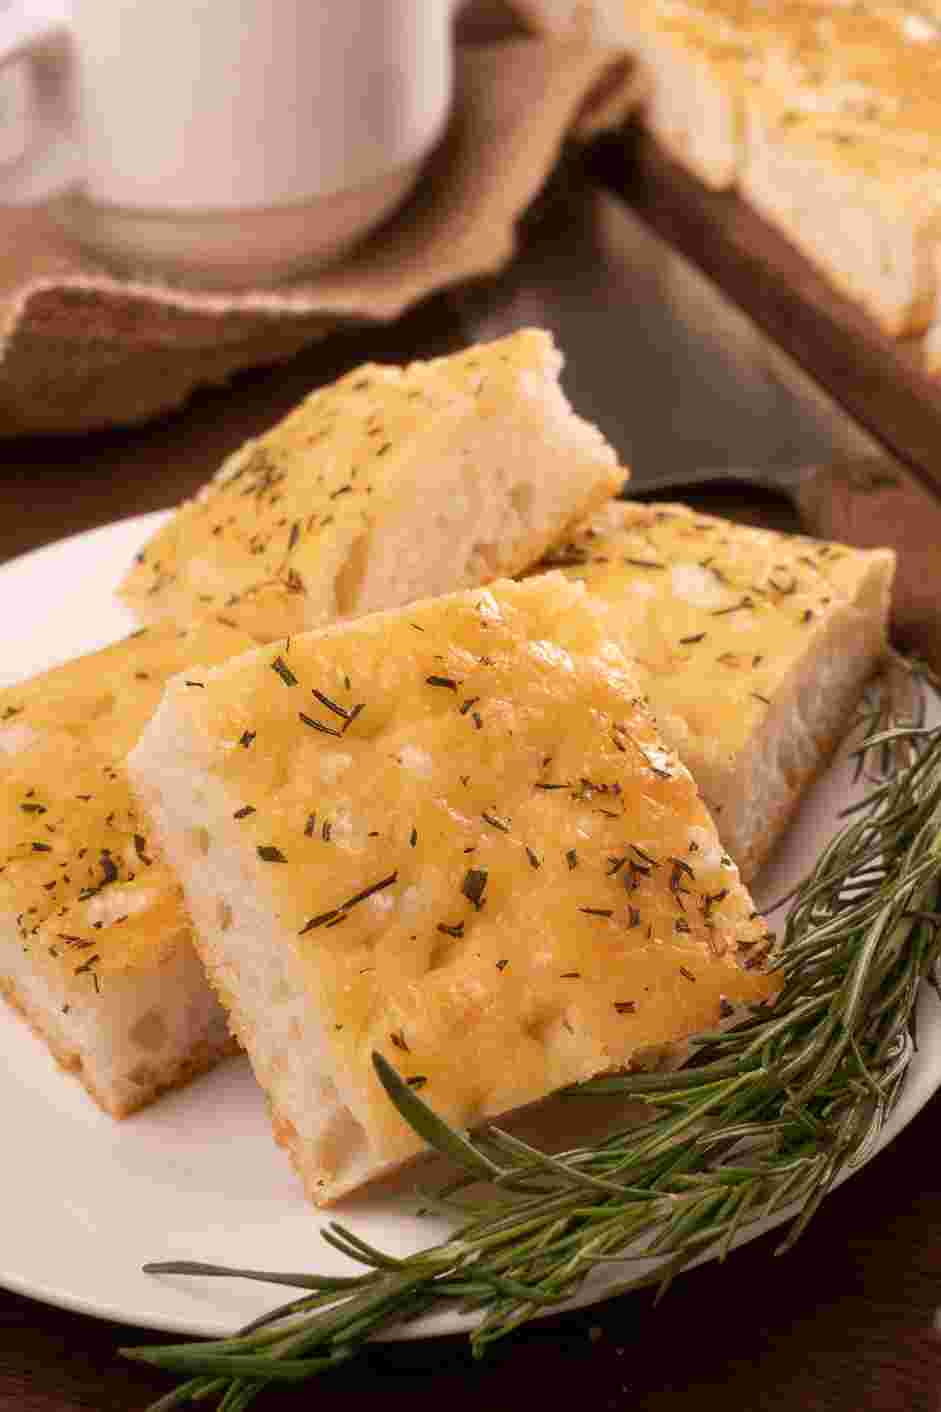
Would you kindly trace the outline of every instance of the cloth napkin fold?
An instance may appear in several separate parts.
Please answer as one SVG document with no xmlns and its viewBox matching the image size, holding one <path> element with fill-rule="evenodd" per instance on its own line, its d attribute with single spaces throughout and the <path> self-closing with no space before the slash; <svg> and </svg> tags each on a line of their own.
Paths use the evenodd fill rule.
<svg viewBox="0 0 941 1412">
<path fill-rule="evenodd" d="M 634 68 L 593 9 L 563 0 L 522 0 L 520 10 L 532 32 L 513 32 L 496 2 L 467 13 L 459 31 L 455 101 L 449 128 L 406 205 L 344 260 L 306 281 L 263 291 L 226 294 L 116 278 L 70 246 L 43 208 L 0 208 L 0 435 L 78 431 L 140 421 L 180 405 L 198 385 L 221 383 L 240 368 L 284 360 L 342 323 L 392 320 L 428 294 L 501 269 L 513 253 L 515 224 L 544 183 L 567 136 L 582 138 L 621 122 L 635 102 Z"/>
</svg>

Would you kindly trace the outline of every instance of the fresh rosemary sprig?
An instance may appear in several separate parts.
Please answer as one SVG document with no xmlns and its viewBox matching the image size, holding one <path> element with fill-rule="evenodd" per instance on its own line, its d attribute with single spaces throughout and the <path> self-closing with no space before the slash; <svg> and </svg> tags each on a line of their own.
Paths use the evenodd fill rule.
<svg viewBox="0 0 941 1412">
<path fill-rule="evenodd" d="M 450 1240 L 402 1260 L 387 1256 L 335 1222 L 322 1235 L 366 1271 L 347 1278 L 270 1274 L 183 1262 L 146 1266 L 151 1272 L 239 1276 L 297 1287 L 306 1292 L 226 1340 L 122 1350 L 127 1356 L 184 1375 L 187 1380 L 152 1407 L 151 1412 L 215 1400 L 220 1412 L 241 1412 L 266 1386 L 299 1382 L 349 1359 L 366 1340 L 445 1303 L 480 1314 L 470 1339 L 476 1354 L 530 1318 L 572 1297 L 592 1270 L 613 1261 L 640 1262 L 618 1290 L 656 1282 L 661 1295 L 678 1272 L 707 1252 L 723 1258 L 744 1229 L 786 1207 L 797 1211 L 779 1251 L 793 1245 L 842 1170 L 865 1159 L 892 1109 L 913 1051 L 912 1027 L 916 994 L 941 952 L 941 727 L 929 729 L 917 713 L 892 709 L 883 684 L 856 758 L 869 790 L 794 894 L 775 962 L 783 985 L 777 1000 L 730 1029 L 698 1038 L 693 1059 L 682 1071 L 601 1078 L 576 1090 L 580 1094 L 619 1094 L 648 1105 L 650 1118 L 615 1132 L 596 1145 L 549 1156 L 492 1126 L 474 1139 L 447 1126 L 377 1053 L 373 1063 L 392 1101 L 415 1130 L 466 1173 L 445 1198 L 462 1216 Z M 487 1191 L 474 1199 L 463 1189 L 484 1181 Z"/>
</svg>

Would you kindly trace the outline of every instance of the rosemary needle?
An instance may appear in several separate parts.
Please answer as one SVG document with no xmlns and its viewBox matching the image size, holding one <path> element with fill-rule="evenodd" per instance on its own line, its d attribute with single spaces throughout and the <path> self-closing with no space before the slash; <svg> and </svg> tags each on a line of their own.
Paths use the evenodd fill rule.
<svg viewBox="0 0 941 1412">
<path fill-rule="evenodd" d="M 794 894 L 774 964 L 783 981 L 778 1000 L 732 1028 L 698 1037 L 689 1067 L 674 1073 L 607 1077 L 572 1091 L 580 1095 L 616 1092 L 648 1106 L 650 1117 L 591 1146 L 549 1156 L 493 1128 L 474 1138 L 450 1128 L 377 1053 L 373 1065 L 393 1104 L 430 1145 L 449 1156 L 465 1174 L 442 1198 L 457 1217 L 452 1238 L 409 1257 L 395 1260 L 334 1223 L 324 1236 L 365 1270 L 360 1276 L 272 1275 L 183 1262 L 146 1266 L 152 1272 L 238 1275 L 298 1287 L 306 1292 L 228 1339 L 122 1350 L 126 1356 L 182 1375 L 186 1381 L 154 1405 L 153 1412 L 191 1405 L 241 1412 L 267 1387 L 303 1381 L 348 1359 L 372 1336 L 444 1304 L 481 1313 L 470 1338 L 475 1354 L 540 1312 L 571 1298 L 592 1269 L 618 1259 L 628 1273 L 621 1291 L 654 1282 L 660 1296 L 683 1267 L 707 1252 L 723 1259 L 744 1229 L 785 1207 L 798 1209 L 779 1251 L 789 1248 L 805 1228 L 841 1171 L 866 1158 L 895 1102 L 913 1051 L 913 1014 L 918 985 L 931 973 L 941 951 L 941 729 L 924 726 L 924 690 L 938 687 L 920 668 L 900 662 L 910 689 L 902 711 L 895 706 L 888 676 L 871 699 L 857 764 L 870 789 Z M 462 1188 L 487 1180 L 487 1199 L 471 1199 Z"/>
</svg>

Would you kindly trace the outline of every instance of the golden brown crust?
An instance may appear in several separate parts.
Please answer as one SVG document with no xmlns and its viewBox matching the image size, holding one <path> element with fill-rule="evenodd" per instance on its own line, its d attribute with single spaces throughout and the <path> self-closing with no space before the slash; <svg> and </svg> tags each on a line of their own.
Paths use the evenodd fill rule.
<svg viewBox="0 0 941 1412">
<path fill-rule="evenodd" d="M 151 970 L 189 935 L 178 884 L 149 841 L 149 824 L 131 794 L 122 762 L 161 697 L 166 680 L 183 669 L 195 681 L 201 669 L 246 649 L 252 641 L 246 634 L 209 619 L 182 631 L 171 625 L 157 626 L 0 692 L 0 733 L 17 731 L 13 749 L 0 754 L 0 923 L 34 954 L 36 967 L 57 975 L 60 983 L 82 995 L 108 973 Z"/>
<path fill-rule="evenodd" d="M 100 1106 L 119 1118 L 212 1065 L 223 1052 L 221 1015 L 196 961 L 178 882 L 150 841 L 150 825 L 132 797 L 122 759 L 158 700 L 167 676 L 186 668 L 196 677 L 195 663 L 220 661 L 249 645 L 248 636 L 212 620 L 182 631 L 172 626 L 152 629 L 0 692 L 0 985 L 64 1068 L 77 1073 Z"/>
<path fill-rule="evenodd" d="M 517 572 L 538 557 L 569 522 L 617 491 L 626 474 L 597 430 L 575 417 L 556 384 L 562 360 L 544 331 L 524 330 L 502 340 L 407 368 L 366 365 L 316 392 L 264 436 L 240 449 L 141 551 L 120 592 L 144 621 L 166 615 L 184 622 L 197 611 L 222 611 L 262 642 L 326 623 Z"/>
<path fill-rule="evenodd" d="M 175 682 L 128 765 L 153 810 L 160 840 L 182 879 L 209 975 L 227 1005 L 304 1180 L 326 1200 L 413 1155 L 417 1140 L 387 1102 L 371 1070 L 370 1052 L 381 1049 L 451 1122 L 473 1125 L 718 1022 L 723 1001 L 759 1001 L 775 984 L 750 964 L 766 934 L 686 770 L 662 744 L 624 659 L 609 639 L 608 612 L 557 574 L 419 603 L 262 649 L 212 672 L 199 692 Z M 198 833 L 205 845 L 199 857 L 186 843 Z"/>
<path fill-rule="evenodd" d="M 158 704 L 167 679 L 191 665 L 217 663 L 252 646 L 252 638 L 225 622 L 210 616 L 181 629 L 171 623 L 145 628 L 109 646 L 70 661 L 0 691 L 0 766 L 13 762 L 27 744 L 61 733 L 112 763 L 123 760 Z M 50 765 L 53 780 L 61 774 Z"/>
<path fill-rule="evenodd" d="M 835 544 L 738 525 L 676 505 L 646 506 L 622 501 L 593 516 L 544 560 L 600 597 L 611 609 L 611 631 L 636 667 L 662 731 L 691 770 L 746 881 L 751 879 L 794 811 L 803 790 L 844 732 L 863 684 L 884 650 L 894 556 L 887 550 L 859 551 Z"/>
</svg>

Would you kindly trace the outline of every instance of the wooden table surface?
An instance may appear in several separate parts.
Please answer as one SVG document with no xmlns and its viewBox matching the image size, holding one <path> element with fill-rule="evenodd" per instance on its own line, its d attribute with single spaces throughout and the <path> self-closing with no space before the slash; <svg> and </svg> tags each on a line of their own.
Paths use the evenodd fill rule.
<svg viewBox="0 0 941 1412">
<path fill-rule="evenodd" d="M 378 1346 L 310 1391 L 262 1398 L 259 1408 L 349 1407 L 359 1398 L 416 1412 L 508 1407 L 538 1400 L 551 1409 L 575 1402 L 596 1410 L 643 1408 L 645 1412 L 860 1412 L 937 1412 L 941 1405 L 941 1341 L 935 1328 L 941 1297 L 941 1095 L 880 1156 L 831 1197 L 793 1252 L 775 1260 L 773 1233 L 734 1253 L 724 1265 L 710 1264 L 683 1276 L 656 1310 L 649 1292 L 618 1298 L 580 1313 L 546 1319 L 497 1346 L 486 1361 L 475 1364 L 460 1338 Z M 400 358 L 450 348 L 461 341 L 461 326 L 451 307 L 438 302 L 387 331 L 337 338 L 283 368 L 244 375 L 228 388 L 199 396 L 185 411 L 154 426 L 78 439 L 21 441 L 0 444 L 0 560 L 119 517 L 171 504 L 200 484 L 230 449 L 277 418 L 312 385 L 328 380 L 365 357 Z M 66 1412 L 140 1409 L 171 1386 L 167 1379 L 121 1361 L 115 1348 L 142 1340 L 140 1332 L 64 1311 L 0 1290 L 0 1410 Z M 38 1212 L 11 1213 L 35 1224 L 35 1240 L 44 1239 Z M 5 1142 L 29 1142 L 29 1134 L 5 1132 Z"/>
</svg>

